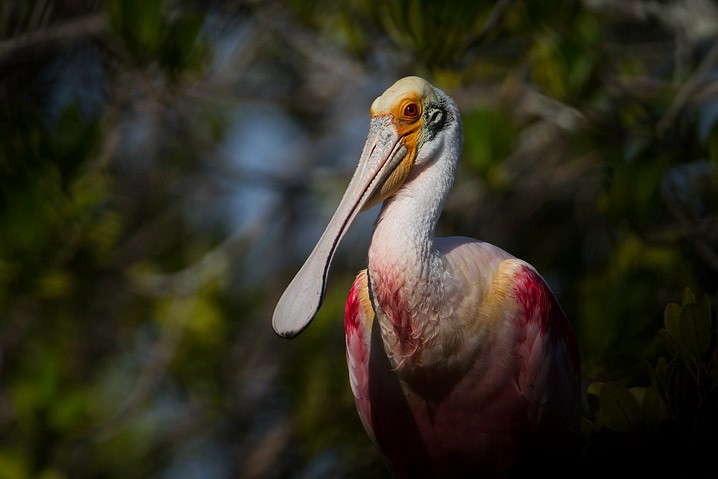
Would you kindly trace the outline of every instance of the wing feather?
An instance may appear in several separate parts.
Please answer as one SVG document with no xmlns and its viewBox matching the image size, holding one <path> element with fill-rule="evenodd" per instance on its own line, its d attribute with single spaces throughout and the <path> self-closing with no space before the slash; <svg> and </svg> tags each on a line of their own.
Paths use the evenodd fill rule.
<svg viewBox="0 0 718 479">
<path fill-rule="evenodd" d="M 530 419 L 535 428 L 549 428 L 559 422 L 566 424 L 577 419 L 580 393 L 579 374 L 580 368 L 577 342 L 571 325 L 553 293 L 544 280 L 533 268 L 526 264 L 516 272 L 514 293 L 518 304 L 518 315 L 516 327 L 524 332 L 516 337 L 523 338 L 518 345 L 518 351 L 523 361 L 523 366 L 519 371 L 518 385 L 522 393 L 533 406 L 530 413 Z"/>
<path fill-rule="evenodd" d="M 371 426 L 371 407 L 369 397 L 369 363 L 371 351 L 371 329 L 374 318 L 374 314 L 369 297 L 366 270 L 362 270 L 356 277 L 352 285 L 345 307 L 345 331 L 347 363 L 351 388 L 354 395 L 358 411 L 363 424 L 368 433 L 374 438 Z"/>
</svg>

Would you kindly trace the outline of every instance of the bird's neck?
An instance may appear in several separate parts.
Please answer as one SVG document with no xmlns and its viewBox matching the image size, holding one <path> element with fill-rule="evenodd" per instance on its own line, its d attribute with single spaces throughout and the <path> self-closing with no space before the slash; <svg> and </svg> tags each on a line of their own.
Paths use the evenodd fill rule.
<svg viewBox="0 0 718 479">
<path fill-rule="evenodd" d="M 450 286 L 444 259 L 435 246 L 434 236 L 437 223 L 455 176 L 456 158 L 433 162 L 413 172 L 405 184 L 393 197 L 386 201 L 379 216 L 368 253 L 368 269 L 372 295 L 386 350 L 395 367 L 410 363 L 417 365 L 428 364 L 433 360 L 421 351 L 429 340 L 437 335 L 443 316 L 451 315 L 446 300 L 447 290 Z"/>
</svg>

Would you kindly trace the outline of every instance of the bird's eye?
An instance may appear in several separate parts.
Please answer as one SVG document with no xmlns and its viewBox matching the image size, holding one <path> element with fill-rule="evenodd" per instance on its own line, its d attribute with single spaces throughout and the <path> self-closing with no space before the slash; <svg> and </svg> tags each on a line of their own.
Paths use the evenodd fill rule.
<svg viewBox="0 0 718 479">
<path fill-rule="evenodd" d="M 403 111 L 405 117 L 410 118 L 412 119 L 417 117 L 419 113 L 419 108 L 417 104 L 415 103 L 410 103 L 405 106 L 404 111 L 404 113 Z"/>
</svg>

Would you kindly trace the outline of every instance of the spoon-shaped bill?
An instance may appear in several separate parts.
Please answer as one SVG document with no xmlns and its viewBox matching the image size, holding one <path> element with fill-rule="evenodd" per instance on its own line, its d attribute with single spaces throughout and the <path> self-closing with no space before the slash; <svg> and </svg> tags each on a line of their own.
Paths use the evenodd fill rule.
<svg viewBox="0 0 718 479">
<path fill-rule="evenodd" d="M 398 133 L 390 117 L 374 117 L 371 122 L 369 132 L 357 168 L 339 205 L 324 232 L 306 261 L 284 292 L 275 308 L 273 319 L 273 328 L 278 335 L 288 338 L 293 338 L 303 331 L 315 316 L 324 298 L 328 273 L 333 256 L 339 243 L 354 219 L 405 156 L 408 150 L 399 142 Z"/>
</svg>

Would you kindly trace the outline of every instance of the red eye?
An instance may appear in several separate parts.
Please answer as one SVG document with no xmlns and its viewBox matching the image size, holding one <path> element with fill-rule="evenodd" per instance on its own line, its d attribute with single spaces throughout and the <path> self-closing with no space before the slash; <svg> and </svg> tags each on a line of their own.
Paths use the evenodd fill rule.
<svg viewBox="0 0 718 479">
<path fill-rule="evenodd" d="M 404 107 L 404 115 L 408 118 L 415 118 L 417 117 L 419 112 L 419 108 L 417 104 L 413 103 L 410 103 Z"/>
</svg>

